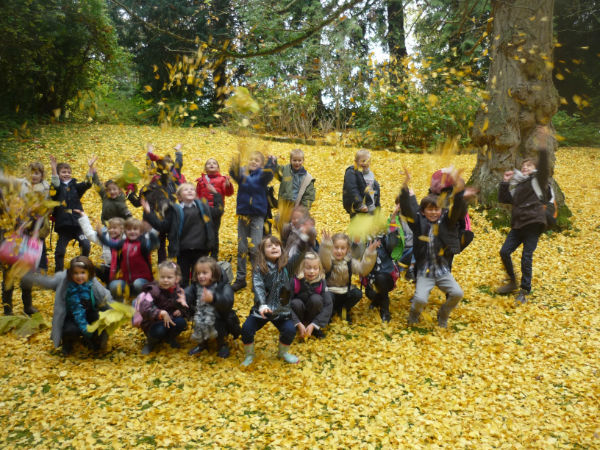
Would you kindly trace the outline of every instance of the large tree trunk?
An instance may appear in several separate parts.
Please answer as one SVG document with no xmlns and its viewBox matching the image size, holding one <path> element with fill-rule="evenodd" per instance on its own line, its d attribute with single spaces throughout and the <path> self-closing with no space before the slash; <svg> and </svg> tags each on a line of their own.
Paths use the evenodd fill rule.
<svg viewBox="0 0 600 450">
<path fill-rule="evenodd" d="M 558 108 L 558 95 L 552 81 L 553 0 L 493 0 L 493 29 L 490 52 L 491 63 L 487 85 L 488 98 L 486 107 L 479 110 L 472 133 L 473 141 L 479 148 L 477 163 L 470 181 L 481 188 L 480 199 L 485 206 L 497 205 L 497 190 L 504 171 L 520 167 L 524 158 L 536 157 L 538 149 L 547 148 L 550 158 L 551 175 L 553 170 L 557 145 L 551 120 Z M 556 197 L 560 205 L 564 205 L 564 196 L 554 181 Z"/>
</svg>

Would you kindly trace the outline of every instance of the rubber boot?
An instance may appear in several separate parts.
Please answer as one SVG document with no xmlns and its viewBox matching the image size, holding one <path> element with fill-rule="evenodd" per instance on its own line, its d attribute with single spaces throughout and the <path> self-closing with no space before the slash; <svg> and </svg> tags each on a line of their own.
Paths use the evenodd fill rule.
<svg viewBox="0 0 600 450">
<path fill-rule="evenodd" d="M 254 348 L 254 343 L 249 343 L 251 344 L 245 344 L 244 347 L 245 354 L 245 358 L 242 363 L 242 366 L 247 367 L 254 361 L 254 355 L 255 357 Z"/>
<path fill-rule="evenodd" d="M 22 298 L 24 310 L 24 313 L 29 316 L 30 316 L 38 312 L 38 311 L 39 310 L 32 306 L 32 293 L 31 289 L 27 289 L 22 287 Z"/>
<path fill-rule="evenodd" d="M 288 352 L 290 346 L 279 342 L 279 344 L 278 357 L 284 359 L 287 363 L 294 364 L 298 363 L 299 359 L 297 356 L 293 355 Z"/>
</svg>

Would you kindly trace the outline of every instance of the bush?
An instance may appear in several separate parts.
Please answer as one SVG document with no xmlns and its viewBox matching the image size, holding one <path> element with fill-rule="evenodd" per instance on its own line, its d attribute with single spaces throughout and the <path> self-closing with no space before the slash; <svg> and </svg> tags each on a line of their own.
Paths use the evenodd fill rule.
<svg viewBox="0 0 600 450">
<path fill-rule="evenodd" d="M 561 146 L 600 146 L 600 123 L 584 123 L 580 114 L 576 114 L 570 115 L 566 112 L 561 110 L 553 117 L 552 121 L 558 135 L 562 137 Z"/>
</svg>

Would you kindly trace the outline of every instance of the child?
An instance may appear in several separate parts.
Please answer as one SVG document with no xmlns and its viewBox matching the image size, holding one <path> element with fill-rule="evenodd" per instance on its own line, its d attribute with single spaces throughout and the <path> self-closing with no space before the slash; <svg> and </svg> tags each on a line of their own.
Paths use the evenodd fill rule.
<svg viewBox="0 0 600 450">
<path fill-rule="evenodd" d="M 177 189 L 177 196 L 179 203 L 171 203 L 167 209 L 163 220 L 160 220 L 152 210 L 147 202 L 143 200 L 144 217 L 154 228 L 161 232 L 167 232 L 169 241 L 168 250 L 169 257 L 176 257 L 182 272 L 182 288 L 187 287 L 190 281 L 194 264 L 202 256 L 207 256 L 214 248 L 216 237 L 214 222 L 220 220 L 223 210 L 222 196 L 210 185 L 213 195 L 214 203 L 213 207 L 209 207 L 205 199 L 197 200 L 195 186 L 190 183 L 183 183 Z"/>
<path fill-rule="evenodd" d="M 398 268 L 400 273 L 404 271 L 406 280 L 413 282 L 415 281 L 414 269 L 413 240 L 413 233 L 403 215 L 400 206 L 400 195 L 395 197 L 395 206 L 393 211 L 388 220 L 388 227 L 397 227 L 399 237 L 398 244 L 392 252 L 391 256 Z"/>
<path fill-rule="evenodd" d="M 375 179 L 373 172 L 369 169 L 370 163 L 370 154 L 368 150 L 362 149 L 356 152 L 354 165 L 347 168 L 344 176 L 343 193 L 343 204 L 344 208 L 352 218 L 358 213 L 373 213 L 375 209 L 380 207 L 380 188 L 379 184 Z"/>
<path fill-rule="evenodd" d="M 329 291 L 333 296 L 333 313 L 339 315 L 350 323 L 352 323 L 351 309 L 362 299 L 362 290 L 352 286 L 352 274 L 366 276 L 372 269 L 376 261 L 377 255 L 376 251 L 377 241 L 370 244 L 365 251 L 361 260 L 352 258 L 350 253 L 351 243 L 349 236 L 342 233 L 337 233 L 332 236 L 323 231 L 321 246 L 319 253 L 326 275 L 326 281 Z"/>
<path fill-rule="evenodd" d="M 101 228 L 97 229 L 98 238 L 102 244 L 112 249 L 109 277 L 110 281 L 109 288 L 113 296 L 117 299 L 123 299 L 128 297 L 128 291 L 137 296 L 145 285 L 153 280 L 151 261 L 151 252 L 159 246 L 157 231 L 152 230 L 148 233 L 143 234 L 143 224 L 139 219 L 131 218 L 125 221 L 125 240 L 119 234 L 115 241 L 103 232 Z"/>
<path fill-rule="evenodd" d="M 102 264 L 96 268 L 96 276 L 105 284 L 109 284 L 110 280 L 110 271 L 113 251 L 109 246 L 103 245 L 99 238 L 98 232 L 94 230 L 87 215 L 82 211 L 76 210 L 73 212 L 80 214 L 78 221 L 81 228 L 84 234 L 89 241 L 98 245 L 102 246 Z M 108 220 L 106 229 L 102 229 L 102 234 L 106 231 L 110 240 L 115 241 L 122 240 L 125 229 L 125 220 L 120 217 L 114 217 Z"/>
<path fill-rule="evenodd" d="M 90 251 L 90 243 L 83 234 L 78 222 L 77 217 L 73 214 L 73 210 L 83 210 L 81 202 L 81 198 L 92 185 L 87 178 L 84 182 L 78 183 L 76 179 L 72 178 L 72 171 L 70 165 L 66 163 L 61 163 L 57 164 L 55 158 L 51 157 L 52 176 L 51 183 L 53 189 L 51 189 L 52 199 L 60 203 L 53 211 L 53 215 L 55 223 L 55 230 L 58 235 L 58 239 L 55 250 L 55 271 L 58 272 L 62 271 L 64 267 L 64 257 L 66 253 L 66 248 L 71 240 L 77 240 L 79 244 L 82 255 L 88 256 Z M 88 162 L 89 169 L 86 177 L 91 178 L 94 170 L 94 164 L 98 157 L 93 156 Z"/>
<path fill-rule="evenodd" d="M 74 343 L 82 336 L 84 345 L 94 350 L 105 350 L 108 338 L 106 331 L 99 334 L 97 332 L 89 333 L 86 326 L 99 319 L 99 311 L 107 309 L 109 304 L 112 300 L 110 292 L 94 277 L 94 265 L 86 256 L 78 256 L 71 260 L 68 270 L 59 272 L 52 276 L 46 276 L 35 273 L 27 274 L 22 280 L 30 289 L 33 284 L 56 291 L 55 297 L 51 337 L 55 347 L 62 346 L 62 351 L 65 356 L 72 352 Z"/>
<path fill-rule="evenodd" d="M 118 217 L 126 220 L 132 216 L 131 212 L 129 211 L 125 202 L 125 195 L 115 181 L 109 180 L 102 184 L 98 176 L 96 171 L 94 171 L 92 179 L 93 183 L 98 187 L 98 192 L 102 201 L 101 221 L 105 223 L 112 218 Z"/>
<path fill-rule="evenodd" d="M 241 167 L 234 161 L 230 169 L 230 175 L 239 185 L 238 191 L 236 212 L 238 216 L 238 239 L 237 270 L 236 279 L 232 286 L 235 292 L 246 287 L 247 256 L 249 252 L 253 270 L 256 265 L 257 255 L 257 249 L 262 239 L 264 222 L 267 212 L 267 186 L 273 178 L 273 170 L 276 162 L 270 157 L 264 169 L 265 159 L 261 152 L 255 151 L 250 154 L 247 167 Z M 248 237 L 252 244 L 248 247 Z"/>
<path fill-rule="evenodd" d="M 295 336 L 296 331 L 289 302 L 290 273 L 295 273 L 298 265 L 302 259 L 302 252 L 288 260 L 282 249 L 280 240 L 273 236 L 268 236 L 259 244 L 257 263 L 253 273 L 254 305 L 242 327 L 242 339 L 245 351 L 245 358 L 241 365 L 248 366 L 254 361 L 254 336 L 267 322 L 271 321 L 280 332 L 278 357 L 289 363 L 298 363 L 298 358 L 288 352 L 290 346 Z"/>
<path fill-rule="evenodd" d="M 545 203 L 537 196 L 535 184 L 537 182 L 537 191 L 544 192 L 549 182 L 549 173 L 548 152 L 543 148 L 539 153 L 539 158 L 538 162 L 530 158 L 523 161 L 521 171 L 506 171 L 501 182 L 498 196 L 500 202 L 512 204 L 511 229 L 500 251 L 503 264 L 509 279 L 508 283 L 496 290 L 500 294 L 509 294 L 517 289 L 516 279 L 511 258 L 511 254 L 523 243 L 523 249 L 521 263 L 521 277 L 520 290 L 515 302 L 525 304 L 531 290 L 532 270 L 532 258 L 540 236 L 547 224 L 545 208 Z"/>
<path fill-rule="evenodd" d="M 234 189 L 229 177 L 220 174 L 220 168 L 217 160 L 213 158 L 209 158 L 205 164 L 205 171 L 200 178 L 197 179 L 196 192 L 199 199 L 206 199 L 210 207 L 214 207 L 213 193 L 209 186 L 212 186 L 221 196 L 224 210 L 225 197 L 233 195 Z M 211 251 L 210 256 L 218 260 L 219 240 L 218 238 L 221 220 L 221 216 L 214 222 L 215 234 L 215 246 Z"/>
<path fill-rule="evenodd" d="M 176 340 L 177 336 L 187 328 L 185 316 L 190 312 L 185 299 L 185 293 L 178 285 L 179 269 L 177 265 L 169 260 L 158 265 L 158 282 L 150 282 L 143 288 L 143 292 L 150 295 L 142 298 L 138 297 L 136 301 L 142 304 L 136 305 L 143 319 L 141 325 L 147 339 L 141 353 L 147 355 L 161 342 L 167 342 L 173 349 L 182 347 Z"/>
<path fill-rule="evenodd" d="M 174 162 L 169 154 L 161 157 L 154 153 L 154 147 L 150 144 L 148 145 L 147 158 L 148 164 L 151 169 L 155 169 L 156 173 L 154 180 L 158 182 L 165 189 L 171 197 L 175 195 L 177 187 L 187 181 L 181 171 L 183 164 L 183 153 L 181 152 L 182 144 L 178 144 L 174 147 L 176 157 Z"/>
<path fill-rule="evenodd" d="M 292 319 L 297 327 L 300 337 L 307 338 L 312 335 L 320 339 L 324 338 L 325 334 L 322 329 L 330 322 L 333 305 L 331 295 L 327 290 L 324 270 L 318 255 L 310 250 L 305 255 L 300 267 L 299 275 L 292 279 L 291 298 Z"/>
<path fill-rule="evenodd" d="M 460 242 L 456 233 L 456 222 L 466 214 L 467 206 L 463 199 L 464 181 L 459 177 L 454 177 L 454 187 L 450 203 L 452 207 L 448 210 L 443 209 L 438 205 L 439 197 L 430 195 L 422 199 L 419 212 L 416 207 L 417 203 L 414 194 L 410 193 L 408 186 L 410 179 L 409 173 L 405 170 L 406 178 L 400 195 L 401 207 L 407 218 L 414 235 L 420 237 L 414 240 L 414 250 L 417 274 L 416 287 L 407 323 L 411 325 L 418 323 L 421 313 L 428 301 L 430 293 L 434 286 L 438 286 L 444 293 L 448 294 L 445 303 L 440 307 L 437 317 L 439 327 L 446 328 L 450 312 L 457 306 L 463 296 L 463 292 L 450 271 L 449 257 L 460 252 Z"/>
<path fill-rule="evenodd" d="M 298 251 L 299 246 L 303 239 L 307 239 L 308 244 L 316 253 L 318 250 L 318 246 L 316 240 L 316 232 L 314 219 L 309 214 L 308 210 L 303 205 L 297 205 L 292 211 L 290 218 L 290 222 L 284 225 L 281 232 L 281 238 L 284 249 L 284 253 L 289 257 L 294 256 Z M 308 236 L 303 236 L 301 232 L 301 227 L 306 227 L 309 231 Z"/>
<path fill-rule="evenodd" d="M 214 258 L 205 256 L 200 258 L 195 264 L 193 282 L 185 289 L 187 304 L 194 313 L 193 317 L 194 325 L 192 339 L 197 341 L 198 345 L 189 351 L 189 355 L 195 355 L 206 349 L 209 340 L 217 338 L 218 357 L 227 358 L 231 353 L 225 339 L 230 332 L 235 340 L 241 333 L 239 319 L 233 309 L 234 293 L 231 287 L 224 278 L 217 262 Z"/>
<path fill-rule="evenodd" d="M 49 194 L 49 184 L 44 178 L 44 167 L 41 163 L 36 161 L 29 164 L 28 169 L 28 177 L 24 178 L 15 178 L 7 176 L 0 172 L 0 184 L 8 186 L 9 189 L 14 188 L 19 190 L 19 197 L 24 198 L 34 195 L 38 196 L 36 203 L 40 203 L 47 199 Z M 38 219 L 42 220 L 42 227 L 39 229 L 38 236 L 42 241 L 42 254 L 38 268 L 42 270 L 47 270 L 48 264 L 45 242 L 45 238 L 49 234 L 50 228 L 48 220 L 48 211 L 40 218 L 37 213 L 30 215 L 31 225 L 25 228 L 24 233 L 30 235 L 33 231 L 35 224 Z M 12 315 L 13 311 L 13 287 L 8 288 L 6 281 L 8 274 L 8 268 L 3 266 L 2 300 L 4 315 Z M 32 291 L 21 284 L 21 291 L 23 306 L 23 310 L 26 315 L 31 315 L 39 311 L 32 304 Z"/>
<path fill-rule="evenodd" d="M 290 154 L 290 164 L 282 166 L 277 164 L 275 171 L 275 177 L 281 182 L 279 187 L 278 202 L 282 210 L 282 202 L 286 202 L 293 207 L 300 205 L 304 206 L 309 211 L 315 199 L 315 191 L 314 184 L 315 180 L 306 170 L 303 166 L 304 162 L 304 154 L 302 150 L 297 148 L 292 150 Z"/>
</svg>

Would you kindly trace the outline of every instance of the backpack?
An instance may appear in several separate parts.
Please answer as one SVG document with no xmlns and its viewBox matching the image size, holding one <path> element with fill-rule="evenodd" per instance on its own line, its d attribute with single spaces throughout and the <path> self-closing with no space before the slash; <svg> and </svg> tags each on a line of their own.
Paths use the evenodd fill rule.
<svg viewBox="0 0 600 450">
<path fill-rule="evenodd" d="M 557 219 L 558 211 L 556 200 L 553 189 L 549 182 L 547 192 L 548 195 L 544 195 L 538 181 L 536 177 L 533 177 L 531 182 L 533 190 L 538 198 L 542 203 L 544 207 L 547 228 L 551 228 L 555 227 L 557 223 Z"/>
<path fill-rule="evenodd" d="M 143 321 L 143 318 L 140 311 L 140 307 L 143 302 L 148 301 L 152 302 L 152 296 L 147 292 L 141 292 L 138 296 L 133 302 L 134 308 L 134 314 L 132 318 L 132 325 L 135 327 L 140 328 Z"/>
</svg>

